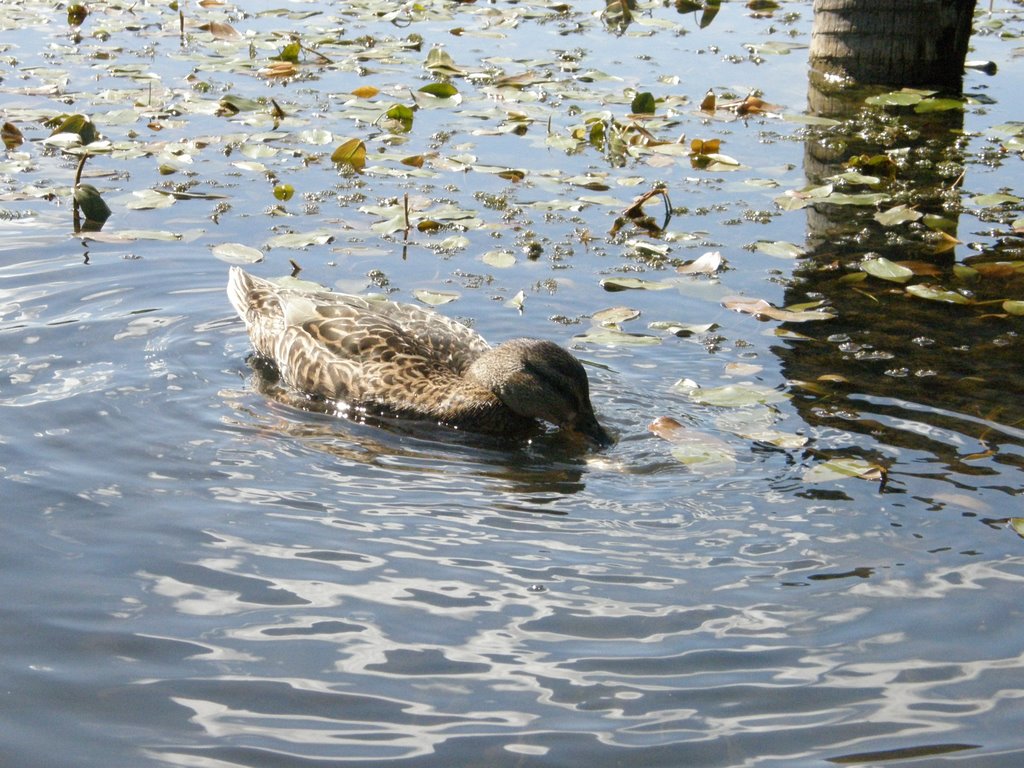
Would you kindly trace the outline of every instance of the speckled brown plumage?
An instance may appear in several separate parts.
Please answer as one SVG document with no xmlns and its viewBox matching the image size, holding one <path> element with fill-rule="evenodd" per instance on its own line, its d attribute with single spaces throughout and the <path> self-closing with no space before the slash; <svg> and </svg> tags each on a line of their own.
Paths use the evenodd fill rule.
<svg viewBox="0 0 1024 768">
<path fill-rule="evenodd" d="M 491 433 L 525 432 L 542 420 L 580 432 L 599 445 L 609 445 L 612 440 L 593 414 L 586 371 L 575 357 L 553 342 L 533 339 L 515 339 L 492 348 L 478 333 L 436 312 L 416 306 L 331 292 L 284 287 L 231 267 L 227 291 L 232 304 L 245 324 L 256 352 L 276 365 L 284 382 L 291 388 L 354 408 L 378 410 L 395 415 L 435 421 L 476 432 Z"/>
</svg>

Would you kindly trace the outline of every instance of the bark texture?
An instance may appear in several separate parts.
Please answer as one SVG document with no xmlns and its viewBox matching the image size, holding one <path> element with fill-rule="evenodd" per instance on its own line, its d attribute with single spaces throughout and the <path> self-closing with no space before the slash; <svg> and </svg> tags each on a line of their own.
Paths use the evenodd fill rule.
<svg viewBox="0 0 1024 768">
<path fill-rule="evenodd" d="M 976 0 L 814 0 L 814 17 L 809 61 L 813 70 L 827 76 L 839 75 L 863 83 L 910 86 L 960 87 Z"/>
</svg>

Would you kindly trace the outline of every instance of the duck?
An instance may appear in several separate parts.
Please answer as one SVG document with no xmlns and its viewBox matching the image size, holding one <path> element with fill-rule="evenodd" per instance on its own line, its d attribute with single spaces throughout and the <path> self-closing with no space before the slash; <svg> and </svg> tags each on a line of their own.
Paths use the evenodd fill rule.
<svg viewBox="0 0 1024 768">
<path fill-rule="evenodd" d="M 599 423 L 591 401 L 588 376 L 580 361 L 560 345 L 544 339 L 514 338 L 493 347 L 474 330 L 431 309 L 375 297 L 363 297 L 322 289 L 294 286 L 254 276 L 236 265 L 230 269 L 227 287 L 228 299 L 245 325 L 255 354 L 273 365 L 285 385 L 305 395 L 337 404 L 341 412 L 375 414 L 429 421 L 475 433 L 513 437 L 537 432 L 543 421 L 583 437 L 601 449 L 614 443 L 611 434 Z"/>
</svg>

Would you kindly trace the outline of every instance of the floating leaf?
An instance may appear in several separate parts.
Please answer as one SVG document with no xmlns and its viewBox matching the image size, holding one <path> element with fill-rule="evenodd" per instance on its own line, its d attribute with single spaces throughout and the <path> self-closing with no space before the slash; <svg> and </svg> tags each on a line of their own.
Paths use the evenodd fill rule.
<svg viewBox="0 0 1024 768">
<path fill-rule="evenodd" d="M 414 119 L 414 111 L 411 107 L 400 104 L 393 104 L 385 113 L 385 117 L 400 124 L 403 131 L 407 131 L 411 130 Z"/>
<path fill-rule="evenodd" d="M 878 481 L 884 478 L 885 470 L 880 466 L 861 459 L 846 457 L 839 457 L 809 468 L 803 475 L 803 483 L 813 483 L 830 482 L 850 478 L 857 478 L 874 481 Z"/>
<path fill-rule="evenodd" d="M 922 100 L 914 106 L 914 112 L 920 114 L 964 109 L 964 103 L 960 100 L 948 98 L 927 98 Z"/>
<path fill-rule="evenodd" d="M 713 331 L 719 327 L 716 323 L 692 324 L 682 323 L 671 321 L 655 321 L 648 324 L 648 328 L 655 330 L 660 330 L 674 335 L 680 337 L 685 337 L 707 333 Z"/>
<path fill-rule="evenodd" d="M 418 89 L 418 91 L 435 97 L 441 99 L 447 99 L 458 95 L 458 91 L 455 87 L 448 83 L 442 83 L 431 83 Z"/>
<path fill-rule="evenodd" d="M 1019 536 L 1024 537 L 1024 518 L 1020 517 L 1009 518 L 1009 524 L 1012 530 Z"/>
<path fill-rule="evenodd" d="M 265 78 L 288 78 L 296 76 L 300 70 L 296 63 L 289 61 L 271 61 L 269 64 L 259 70 L 258 74 Z"/>
<path fill-rule="evenodd" d="M 344 142 L 332 152 L 331 161 L 337 164 L 349 166 L 358 172 L 362 171 L 366 163 L 366 148 L 364 142 L 358 139 L 353 138 Z"/>
<path fill-rule="evenodd" d="M 885 211 L 877 212 L 874 216 L 875 220 L 884 226 L 893 226 L 904 223 L 917 221 L 923 217 L 923 214 L 905 205 L 901 204 L 893 207 Z"/>
<path fill-rule="evenodd" d="M 243 36 L 233 27 L 229 23 L 213 21 L 207 24 L 200 25 L 200 29 L 210 32 L 215 39 L 233 41 L 242 40 Z"/>
<path fill-rule="evenodd" d="M 487 251 L 481 258 L 483 262 L 493 267 L 500 268 L 508 268 L 514 266 L 516 262 L 516 258 L 512 252 L 504 249 Z"/>
<path fill-rule="evenodd" d="M 293 196 L 295 191 L 293 186 L 289 184 L 279 184 L 274 186 L 273 193 L 276 200 L 283 201 L 289 201 Z"/>
<path fill-rule="evenodd" d="M 995 207 L 1004 204 L 1016 204 L 1021 202 L 1021 198 L 1010 194 L 1002 193 L 994 193 L 990 194 L 980 195 L 970 199 L 973 204 L 984 207 Z"/>
<path fill-rule="evenodd" d="M 263 109 L 265 102 L 232 94 L 229 94 L 222 97 L 218 103 L 220 114 L 232 115 L 247 111 L 254 111 Z"/>
<path fill-rule="evenodd" d="M 251 264 L 261 262 L 264 257 L 263 252 L 255 248 L 237 243 L 225 243 L 214 246 L 211 251 L 215 258 L 230 264 Z"/>
<path fill-rule="evenodd" d="M 859 193 L 855 194 L 837 193 L 833 193 L 824 200 L 820 201 L 834 205 L 851 206 L 872 206 L 886 202 L 890 199 L 890 195 L 883 193 Z"/>
<path fill-rule="evenodd" d="M 467 73 L 455 64 L 453 59 L 447 52 L 440 48 L 432 48 L 429 52 L 424 66 L 434 72 L 440 74 L 450 76 L 462 76 Z"/>
<path fill-rule="evenodd" d="M 608 326 L 616 326 L 623 322 L 627 322 L 638 318 L 641 314 L 640 310 L 627 307 L 620 306 L 618 307 L 613 307 L 598 311 L 591 316 L 591 320 L 595 323 Z"/>
<path fill-rule="evenodd" d="M 700 274 L 713 275 L 725 268 L 726 261 L 719 251 L 705 253 L 697 259 L 680 266 L 677 268 L 677 272 L 684 274 Z"/>
<path fill-rule="evenodd" d="M 302 232 L 281 234 L 270 238 L 266 245 L 270 248 L 280 248 L 301 249 L 316 245 L 328 244 L 333 241 L 334 235 L 330 232 L 323 230 L 317 230 L 309 232 Z"/>
<path fill-rule="evenodd" d="M 415 298 L 423 303 L 433 306 L 438 306 L 452 302 L 460 298 L 460 294 L 456 292 L 437 291 L 424 289 L 415 289 L 412 293 Z"/>
<path fill-rule="evenodd" d="M 773 319 L 786 322 L 803 322 L 834 319 L 835 315 L 828 311 L 813 309 L 821 303 L 819 302 L 812 303 L 811 308 L 802 307 L 796 308 L 779 308 L 762 299 L 753 299 L 746 297 L 729 296 L 722 299 L 722 303 L 726 308 L 760 317 Z"/>
<path fill-rule="evenodd" d="M 925 98 L 932 95 L 934 91 L 924 91 L 909 89 L 885 93 L 870 97 L 865 100 L 866 104 L 874 106 L 896 106 L 900 107 L 909 106 L 913 106 L 921 102 Z"/>
<path fill-rule="evenodd" d="M 764 241 L 760 241 L 755 244 L 756 250 L 767 255 L 779 258 L 797 258 L 806 254 L 804 249 L 792 243 L 781 241 L 770 242 Z"/>
<path fill-rule="evenodd" d="M 623 277 L 619 278 L 606 278 L 601 280 L 599 285 L 607 291 L 612 292 L 626 290 L 664 290 L 673 287 L 672 284 L 665 282 L 644 280 L 639 278 L 632 278 Z"/>
<path fill-rule="evenodd" d="M 1024 301 L 1016 300 L 1007 300 L 1002 303 L 1002 307 L 1004 311 L 1011 315 L 1018 316 L 1024 316 Z"/>
<path fill-rule="evenodd" d="M 945 289 L 940 286 L 924 284 L 917 284 L 906 287 L 906 292 L 916 297 L 933 301 L 964 305 L 971 304 L 972 300 L 965 296 L 955 291 Z"/>
<path fill-rule="evenodd" d="M 895 263 L 883 257 L 871 259 L 863 261 L 860 266 L 864 272 L 874 277 L 892 282 L 905 283 L 914 276 L 914 272 L 910 269 Z"/>
<path fill-rule="evenodd" d="M 790 395 L 765 386 L 746 382 L 708 388 L 696 387 L 683 390 L 693 401 L 699 404 L 722 407 L 747 407 L 784 402 L 789 399 Z"/>
<path fill-rule="evenodd" d="M 151 189 L 146 189 L 133 192 L 130 200 L 123 204 L 125 208 L 131 210 L 157 210 L 167 208 L 171 206 L 175 203 L 175 197 L 157 190 Z"/>
<path fill-rule="evenodd" d="M 630 333 L 613 326 L 605 325 L 594 325 L 585 332 L 574 337 L 574 341 L 584 343 L 592 343 L 610 346 L 632 346 L 655 345 L 663 343 L 661 337 L 646 334 Z"/>
<path fill-rule="evenodd" d="M 730 445 L 716 437 L 685 426 L 670 417 L 663 416 L 648 424 L 648 430 L 672 445 L 671 454 L 679 462 L 701 472 L 701 474 L 731 474 L 736 468 L 735 451 Z"/>
</svg>

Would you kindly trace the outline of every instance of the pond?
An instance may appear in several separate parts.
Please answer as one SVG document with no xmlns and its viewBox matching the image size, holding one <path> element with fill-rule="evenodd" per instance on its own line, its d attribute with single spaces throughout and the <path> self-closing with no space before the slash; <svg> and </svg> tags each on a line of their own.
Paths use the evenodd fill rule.
<svg viewBox="0 0 1024 768">
<path fill-rule="evenodd" d="M 1018 196 L 1024 138 L 1015 101 L 1024 10 L 1004 0 L 978 10 L 970 58 L 996 62 L 999 71 L 967 70 L 963 95 L 874 90 L 808 109 L 810 2 L 618 5 L 523 2 L 89 3 L 86 15 L 30 0 L 5 5 L 0 24 L 0 101 L 7 152 L 0 160 L 0 570 L 1 765 L 28 766 L 612 766 L 1010 765 L 1021 758 L 1022 630 L 1024 416 L 1022 376 L 1024 202 Z M 569 346 L 588 368 L 595 408 L 617 443 L 592 451 L 553 431 L 530 441 L 480 439 L 443 429 L 361 423 L 317 412 L 262 376 L 224 292 L 229 262 L 268 278 L 296 274 L 333 289 L 432 305 L 493 341 L 535 335 Z M 101 229 L 74 233 L 71 199 L 77 173 L 112 212 Z"/>
</svg>

